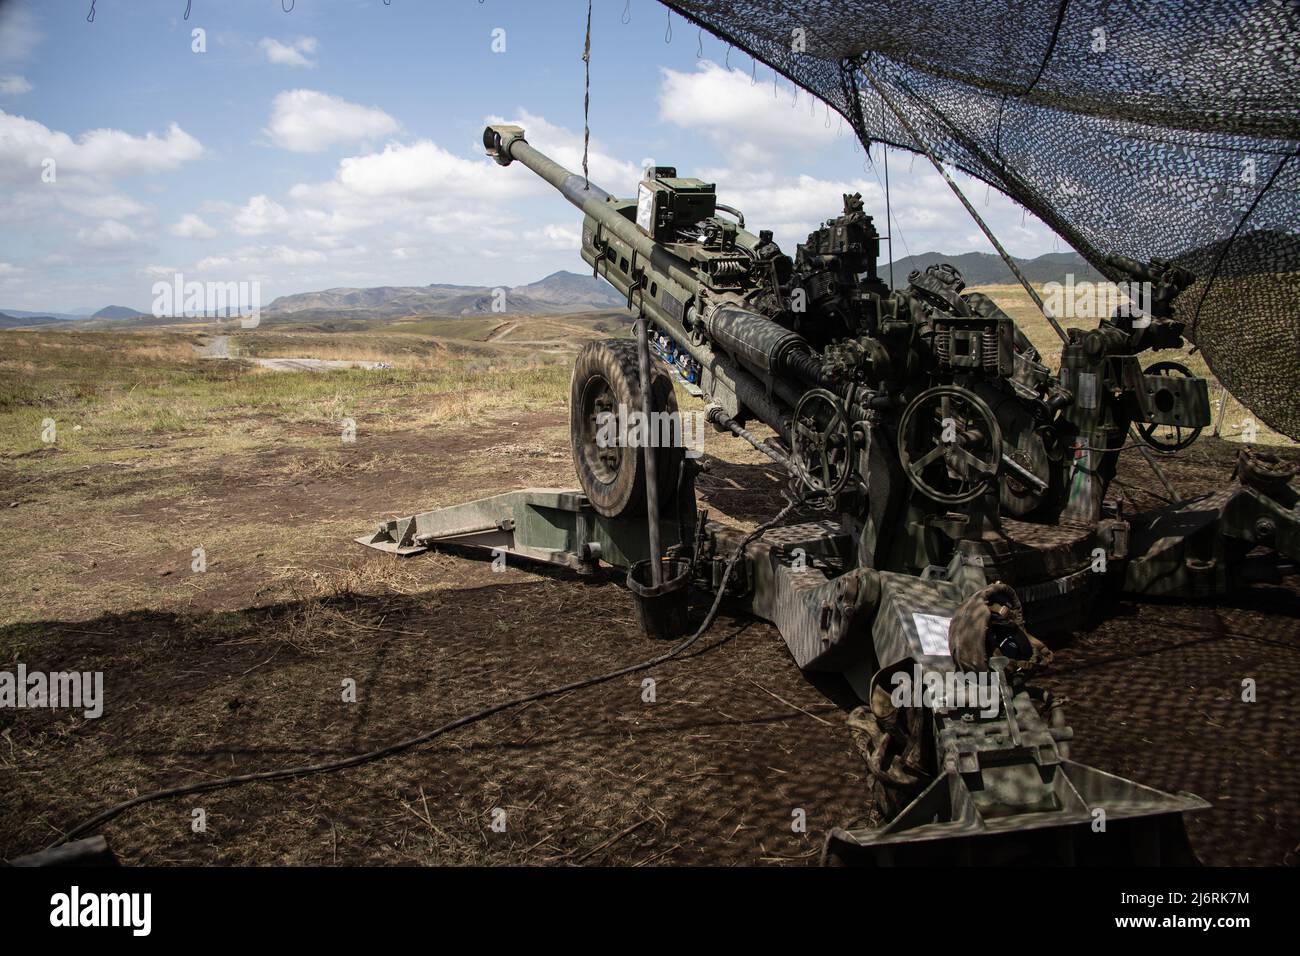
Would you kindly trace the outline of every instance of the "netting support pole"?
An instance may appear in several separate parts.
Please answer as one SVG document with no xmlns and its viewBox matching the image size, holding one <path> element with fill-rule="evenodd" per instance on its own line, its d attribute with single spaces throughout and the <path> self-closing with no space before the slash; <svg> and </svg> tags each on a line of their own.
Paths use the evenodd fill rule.
<svg viewBox="0 0 1300 956">
<path fill-rule="evenodd" d="M 864 68 L 862 73 L 911 138 L 946 182 L 1054 330 L 1063 343 L 1068 342 L 1067 334 L 1026 277 L 993 233 L 959 186 L 930 149 L 914 126 L 889 96 L 873 74 Z M 1136 434 L 1135 429 L 1130 424 L 1128 436 L 1136 441 L 1138 449 L 1169 495 L 1176 502 L 1182 500 L 1174 487 L 1147 447 Z"/>
</svg>

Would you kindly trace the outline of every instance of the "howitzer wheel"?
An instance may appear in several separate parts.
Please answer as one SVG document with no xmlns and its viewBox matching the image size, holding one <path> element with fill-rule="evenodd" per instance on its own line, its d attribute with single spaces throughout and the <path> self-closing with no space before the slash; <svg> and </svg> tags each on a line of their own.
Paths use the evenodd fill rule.
<svg viewBox="0 0 1300 956">
<path fill-rule="evenodd" d="M 624 439 L 634 431 L 634 422 L 641 420 L 642 398 L 636 341 L 625 340 L 605 340 L 588 343 L 577 355 L 571 384 L 570 419 L 572 454 L 580 484 L 596 512 L 611 518 L 646 514 L 646 498 L 644 457 L 640 447 L 631 447 Z M 671 506 L 684 451 L 680 441 L 667 445 L 658 442 L 655 455 L 661 506 Z M 677 407 L 671 378 L 657 361 L 651 371 L 654 411 L 676 417 Z M 620 428 L 620 418 L 627 428 Z"/>
</svg>

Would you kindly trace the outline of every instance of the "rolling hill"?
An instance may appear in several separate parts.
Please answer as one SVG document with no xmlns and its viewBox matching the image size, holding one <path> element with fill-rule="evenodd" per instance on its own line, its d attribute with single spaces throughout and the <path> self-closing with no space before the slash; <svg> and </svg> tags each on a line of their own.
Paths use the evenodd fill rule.
<svg viewBox="0 0 1300 956">
<path fill-rule="evenodd" d="M 42 325 L 62 321 L 51 315 L 26 314 L 21 316 L 0 312 L 0 329 L 8 329 Z"/>
<path fill-rule="evenodd" d="M 468 286 L 449 284 L 364 288 L 337 288 L 278 297 L 263 312 L 280 317 L 297 313 L 336 313 L 363 312 L 371 316 L 390 317 L 409 315 L 489 315 L 494 313 L 522 315 L 558 314 L 612 309 L 623 305 L 626 301 L 606 283 L 593 277 L 560 271 L 530 284 L 513 287 Z M 503 309 L 493 309 L 498 299 L 498 289 Z"/>
</svg>

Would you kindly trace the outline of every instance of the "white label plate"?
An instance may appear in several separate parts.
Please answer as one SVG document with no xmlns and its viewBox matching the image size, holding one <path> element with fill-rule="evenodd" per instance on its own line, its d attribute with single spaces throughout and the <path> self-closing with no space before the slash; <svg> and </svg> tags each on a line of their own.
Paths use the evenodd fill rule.
<svg viewBox="0 0 1300 956">
<path fill-rule="evenodd" d="M 937 615 L 925 614 L 913 612 L 913 617 L 918 634 L 922 650 L 926 655 L 949 656 L 949 628 L 952 618 Z"/>
</svg>

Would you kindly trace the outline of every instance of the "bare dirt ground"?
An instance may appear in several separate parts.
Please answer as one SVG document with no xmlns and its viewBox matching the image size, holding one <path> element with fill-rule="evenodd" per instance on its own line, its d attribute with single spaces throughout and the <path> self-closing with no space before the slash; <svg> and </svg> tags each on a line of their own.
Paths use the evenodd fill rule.
<svg viewBox="0 0 1300 956">
<path fill-rule="evenodd" d="M 323 590 L 308 576 L 297 599 L 259 599 L 276 574 L 252 556 L 217 556 L 203 575 L 189 572 L 188 549 L 165 533 L 193 504 L 157 502 L 158 554 L 81 556 L 88 576 L 145 580 L 160 591 L 192 592 L 181 609 L 140 608 L 77 620 L 47 620 L 23 628 L 23 659 L 31 669 L 104 670 L 107 684 L 105 716 L 93 721 L 59 712 L 5 712 L 0 846 L 5 857 L 36 849 L 94 809 L 144 790 L 201 778 L 317 761 L 366 750 L 498 699 L 649 657 L 662 648 L 638 634 L 628 593 L 613 581 L 590 584 L 531 567 L 494 575 L 485 562 L 458 555 L 429 555 L 400 562 L 352 549 L 346 535 L 366 529 L 376 501 L 418 507 L 530 484 L 570 484 L 569 462 L 546 451 L 565 427 L 555 413 L 495 424 L 473 435 L 424 436 L 420 454 L 404 451 L 418 436 L 395 436 L 374 454 L 398 456 L 387 468 L 260 489 L 251 499 L 236 476 L 211 474 L 202 485 L 202 522 L 234 509 L 263 522 L 267 536 L 295 536 L 294 515 L 332 513 L 336 536 L 302 536 L 299 562 L 332 579 Z M 776 631 L 758 622 L 725 616 L 698 653 L 655 670 L 656 703 L 644 703 L 639 676 L 512 712 L 381 764 L 294 782 L 258 785 L 140 808 L 105 828 L 122 859 L 142 863 L 807 863 L 815 859 L 820 833 L 860 813 L 863 771 L 843 725 L 843 696 L 809 681 L 792 666 Z M 1298 745 L 1292 689 L 1300 675 L 1297 588 L 1263 588 L 1227 607 L 1121 603 L 1113 619 L 1062 643 L 1048 685 L 1069 697 L 1078 759 L 1162 788 L 1192 790 L 1216 805 L 1188 822 L 1194 846 L 1205 863 L 1279 863 L 1300 840 L 1293 755 Z M 704 481 L 703 504 L 745 520 L 772 510 L 775 496 L 758 481 L 763 465 L 718 462 Z M 1182 485 L 1223 473 L 1226 455 L 1203 453 L 1172 473 Z M 458 456 L 477 453 L 500 465 L 491 483 L 463 476 Z M 1242 676 L 1259 680 L 1259 702 L 1240 703 Z M 207 833 L 193 834 L 189 823 L 196 807 L 207 812 Z M 341 702 L 342 679 L 357 680 L 358 703 Z M 810 833 L 791 832 L 792 813 L 806 812 Z M 496 808 L 506 810 L 506 832 L 489 828 Z"/>
<path fill-rule="evenodd" d="M 99 720 L 66 710 L 0 710 L 0 858 L 32 852 L 107 805 L 154 788 L 329 759 L 368 750 L 500 699 L 645 659 L 664 649 L 637 632 L 630 594 L 613 578 L 589 583 L 533 566 L 493 573 L 488 562 L 446 552 L 397 561 L 351 543 L 384 518 L 530 485 L 574 486 L 562 392 L 516 407 L 477 406 L 472 414 L 417 420 L 406 414 L 427 404 L 410 380 L 356 378 L 367 395 L 395 388 L 381 424 L 345 446 L 328 420 L 243 411 L 221 426 L 258 438 L 219 446 L 180 427 L 103 441 L 115 464 L 82 464 L 75 448 L 37 447 L 0 458 L 1 668 L 104 671 L 106 703 Z M 724 613 L 696 652 L 653 671 L 512 711 L 374 765 L 287 782 L 259 784 L 139 807 L 103 828 L 123 862 L 153 864 L 813 864 L 825 830 L 861 815 L 866 774 L 843 720 L 852 700 L 839 682 L 806 677 L 793 666 L 777 632 L 761 622 Z M 1085 632 L 1054 640 L 1057 661 L 1042 682 L 1068 698 L 1076 759 L 1154 786 L 1198 793 L 1215 806 L 1187 820 L 1193 847 L 1205 864 L 1293 863 L 1300 836 L 1295 688 L 1300 682 L 1300 588 L 1290 585 L 1259 587 L 1226 605 L 1119 602 Z M 759 522 L 777 509 L 778 475 L 742 442 L 709 436 L 712 470 L 700 480 L 701 506 L 740 523 Z M 1190 493 L 1226 481 L 1237 446 L 1205 438 L 1168 467 L 1181 492 Z M 1137 456 L 1127 452 L 1121 474 L 1137 506 L 1152 505 L 1154 482 Z M 316 394 L 339 373 L 277 376 Z M 1258 681 L 1258 702 L 1240 701 L 1244 677 Z M 656 701 L 643 701 L 642 676 L 656 679 Z M 205 547 L 206 571 L 192 571 L 194 548 Z M 343 701 L 343 681 L 356 681 L 357 702 Z M 806 814 L 807 833 L 791 830 L 796 811 Z M 195 810 L 206 815 L 206 833 L 192 831 Z M 490 824 L 504 810 L 504 833 Z"/>
</svg>

